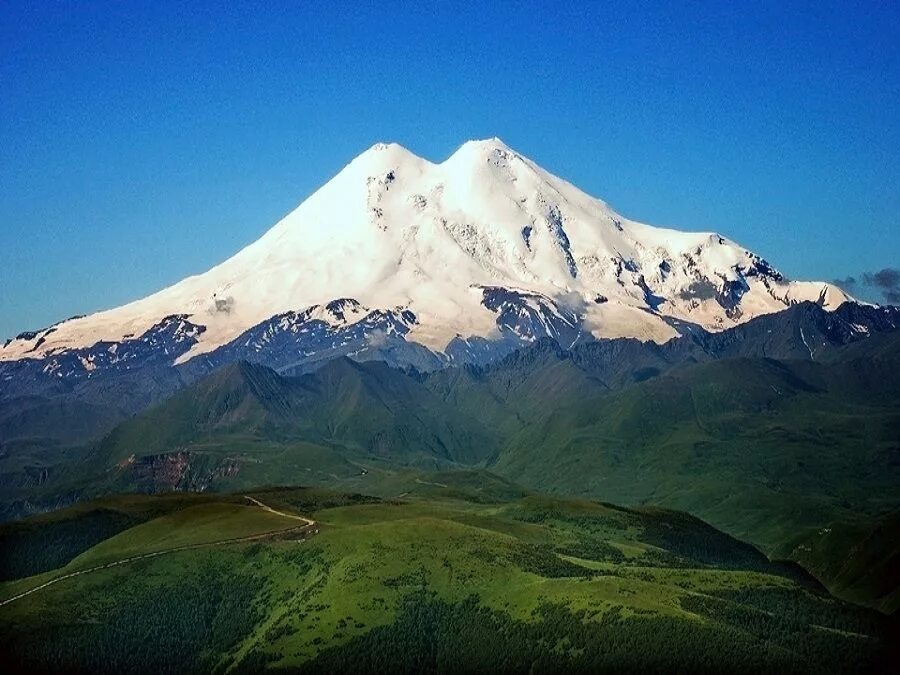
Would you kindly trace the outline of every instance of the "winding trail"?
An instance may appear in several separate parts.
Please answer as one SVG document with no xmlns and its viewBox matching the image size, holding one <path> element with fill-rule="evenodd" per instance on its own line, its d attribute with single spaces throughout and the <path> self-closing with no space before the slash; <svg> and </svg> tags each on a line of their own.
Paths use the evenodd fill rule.
<svg viewBox="0 0 900 675">
<path fill-rule="evenodd" d="M 276 510 L 269 506 L 250 496 L 244 495 L 245 499 L 254 505 L 259 507 L 266 511 L 286 518 L 298 520 L 305 522 L 307 526 L 311 527 L 311 526 L 315 525 L 315 521 L 297 514 L 291 514 Z"/>
<path fill-rule="evenodd" d="M 303 525 L 274 530 L 247 536 L 193 544 L 188 544 L 120 559 L 96 566 L 62 575 L 4 600 L 0 601 L 0 607 L 4 606 L 62 581 L 75 577 L 146 559 L 153 558 L 172 553 L 208 547 L 220 546 L 251 541 L 268 538 L 274 535 L 283 534 L 296 530 L 312 528 L 316 524 L 314 520 L 305 517 L 276 510 L 252 497 L 245 495 L 245 499 L 252 504 L 266 511 L 289 519 L 303 521 Z M 314 529 L 313 534 L 319 531 Z"/>
</svg>

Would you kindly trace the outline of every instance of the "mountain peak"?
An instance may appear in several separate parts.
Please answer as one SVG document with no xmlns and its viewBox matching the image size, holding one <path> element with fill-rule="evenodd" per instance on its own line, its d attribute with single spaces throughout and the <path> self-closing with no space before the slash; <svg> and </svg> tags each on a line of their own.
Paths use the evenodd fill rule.
<svg viewBox="0 0 900 675">
<path fill-rule="evenodd" d="M 488 138 L 482 139 L 474 139 L 467 141 L 461 145 L 457 152 L 464 149 L 477 149 L 483 151 L 491 151 L 496 150 L 513 151 L 503 140 L 496 136 Z"/>
<path fill-rule="evenodd" d="M 478 158 L 479 160 L 490 161 L 491 158 L 516 156 L 521 156 L 498 137 L 484 139 L 476 139 L 470 140 L 462 144 L 448 159 L 445 163 L 449 164 L 453 163 L 462 157 L 471 158 Z"/>
<path fill-rule="evenodd" d="M 360 154 L 351 162 L 351 166 L 358 164 L 399 165 L 409 160 L 420 162 L 426 161 L 399 143 L 393 142 L 376 142 Z M 488 157 L 497 152 L 519 156 L 519 154 L 511 148 L 499 137 L 495 136 L 489 138 L 468 140 L 458 147 L 447 160 L 448 163 L 458 156 L 470 156 L 474 155 Z"/>
<path fill-rule="evenodd" d="M 395 142 L 376 142 L 365 151 L 358 156 L 361 157 L 379 154 L 413 154 L 406 148 L 400 144 Z"/>
<path fill-rule="evenodd" d="M 664 341 L 678 334 L 672 320 L 694 323 L 714 332 L 805 300 L 819 301 L 827 310 L 835 308 L 848 297 L 828 284 L 786 281 L 762 259 L 721 236 L 662 229 L 627 220 L 601 202 L 537 166 L 496 137 L 466 141 L 441 164 L 422 159 L 397 143 L 375 143 L 254 243 L 214 268 L 129 305 L 68 322 L 38 334 L 25 334 L 0 350 L 0 359 L 47 358 L 66 350 L 134 339 L 152 349 L 161 317 L 180 316 L 197 328 L 178 363 L 231 343 L 244 333 L 281 314 L 296 313 L 346 297 L 367 311 L 348 308 L 341 322 L 311 314 L 307 320 L 343 330 L 362 323 L 367 314 L 409 313 L 416 321 L 401 321 L 393 329 L 402 330 L 405 340 L 442 353 L 457 335 L 495 340 L 504 325 L 525 341 L 547 335 L 559 341 L 561 329 L 567 338 L 624 337 Z"/>
<path fill-rule="evenodd" d="M 361 168 L 364 173 L 377 173 L 409 163 L 420 163 L 425 161 L 401 145 L 395 142 L 379 142 L 374 144 L 351 161 L 348 167 Z"/>
</svg>

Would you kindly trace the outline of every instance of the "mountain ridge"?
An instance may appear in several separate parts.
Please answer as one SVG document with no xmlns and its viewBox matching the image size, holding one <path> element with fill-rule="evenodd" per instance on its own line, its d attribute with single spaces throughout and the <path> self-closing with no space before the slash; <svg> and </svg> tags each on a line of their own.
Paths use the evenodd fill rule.
<svg viewBox="0 0 900 675">
<path fill-rule="evenodd" d="M 569 354 L 593 377 L 591 387 L 600 382 L 613 389 L 660 374 L 685 361 L 700 361 L 733 356 L 766 356 L 783 359 L 827 360 L 840 346 L 859 343 L 900 326 L 900 309 L 846 303 L 832 313 L 811 302 L 778 313 L 761 316 L 717 334 L 695 327 L 663 345 L 630 338 L 597 339 L 575 344 L 568 350 L 550 338 L 536 338 L 534 342 L 460 342 L 458 358 L 439 359 L 423 347 L 406 342 L 401 335 L 385 331 L 373 345 L 369 328 L 402 324 L 361 321 L 341 329 L 330 330 L 316 317 L 298 321 L 283 318 L 249 332 L 246 338 L 213 353 L 174 367 L 160 356 L 160 349 L 182 353 L 192 338 L 179 342 L 166 341 L 195 329 L 181 317 L 160 325 L 168 337 L 164 340 L 157 334 L 137 337 L 129 345 L 116 345 L 122 360 L 86 371 L 79 364 L 109 353 L 109 343 L 43 360 L 33 358 L 0 363 L 0 450 L 20 444 L 82 442 L 228 364 L 241 360 L 267 366 L 287 375 L 299 375 L 316 370 L 331 359 L 343 356 L 359 361 L 383 361 L 393 366 L 426 372 L 469 364 L 477 369 L 494 367 L 508 357 L 515 360 L 536 358 L 527 347 L 535 346 Z"/>
<path fill-rule="evenodd" d="M 897 588 L 872 582 L 858 566 L 841 572 L 826 564 L 837 557 L 847 537 L 867 536 L 872 526 L 900 508 L 896 495 L 900 385 L 900 330 L 894 329 L 821 351 L 821 360 L 778 358 L 757 353 L 757 340 L 726 340 L 725 348 L 705 351 L 698 345 L 648 346 L 634 340 L 597 341 L 568 351 L 549 339 L 483 367 L 467 366 L 424 373 L 341 357 L 299 377 L 285 377 L 264 366 L 240 362 L 230 364 L 116 427 L 89 454 L 45 468 L 41 483 L 23 489 L 35 501 L 40 494 L 68 499 L 122 491 L 220 490 L 296 481 L 369 490 L 407 471 L 484 467 L 528 488 L 631 505 L 657 504 L 690 512 L 731 534 L 803 562 L 825 582 L 834 577 L 835 586 L 893 612 Z M 764 316 L 746 329 L 751 338 L 776 319 Z M 865 557 L 878 556 L 877 541 L 862 542 Z M 822 532 L 834 526 L 844 537 L 823 538 Z M 798 319 L 810 318 L 802 307 L 794 309 Z"/>
<path fill-rule="evenodd" d="M 42 330 L 22 333 L 0 349 L 0 361 L 57 357 L 103 343 L 109 351 L 137 336 L 168 331 L 168 343 L 157 351 L 172 364 L 185 363 L 233 343 L 254 327 L 276 319 L 296 322 L 298 315 L 321 321 L 324 327 L 341 328 L 355 323 L 326 309 L 349 298 L 372 324 L 363 338 L 377 342 L 388 334 L 436 355 L 451 354 L 468 340 L 527 342 L 546 335 L 568 342 L 595 337 L 634 337 L 661 342 L 680 333 L 679 322 L 693 322 L 713 332 L 808 299 L 832 310 L 850 297 L 829 283 L 789 282 L 765 260 L 715 233 L 688 233 L 649 226 L 620 216 L 601 200 L 589 196 L 495 139 L 467 142 L 442 163 L 432 163 L 395 144 L 376 144 L 359 156 L 256 241 L 213 269 L 121 307 L 64 321 Z M 114 350 L 111 356 L 87 356 L 77 364 L 89 371 L 119 360 Z"/>
</svg>

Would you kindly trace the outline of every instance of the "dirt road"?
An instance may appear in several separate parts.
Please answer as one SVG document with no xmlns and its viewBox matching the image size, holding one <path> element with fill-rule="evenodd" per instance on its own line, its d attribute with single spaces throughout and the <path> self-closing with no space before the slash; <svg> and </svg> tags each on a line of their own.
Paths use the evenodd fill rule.
<svg viewBox="0 0 900 675">
<path fill-rule="evenodd" d="M 184 545 L 129 557 L 62 575 L 28 590 L 1 601 L 0 607 L 8 604 L 44 589 L 67 579 L 118 566 L 181 551 L 246 542 L 267 538 L 277 534 L 283 534 L 295 530 L 312 528 L 316 525 L 315 521 L 305 517 L 276 510 L 254 498 L 245 495 L 246 499 L 255 506 L 282 517 L 303 522 L 305 524 L 248 536 L 201 543 Z"/>
<path fill-rule="evenodd" d="M 276 510 L 272 508 L 252 497 L 245 495 L 244 497 L 251 503 L 271 513 L 287 518 L 303 521 L 310 527 L 315 525 L 315 521 L 296 514 L 291 514 Z"/>
</svg>

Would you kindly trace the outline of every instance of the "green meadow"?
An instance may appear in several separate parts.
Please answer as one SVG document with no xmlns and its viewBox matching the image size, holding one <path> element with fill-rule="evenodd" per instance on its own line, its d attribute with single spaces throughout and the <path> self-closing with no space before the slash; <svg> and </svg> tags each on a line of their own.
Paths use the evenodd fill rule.
<svg viewBox="0 0 900 675">
<path fill-rule="evenodd" d="M 0 607 L 3 657 L 15 671 L 78 670 L 87 672 L 172 671 L 412 672 L 481 669 L 505 672 L 613 670 L 751 671 L 776 667 L 783 672 L 859 671 L 885 662 L 892 619 L 836 599 L 796 565 L 771 561 L 756 549 L 686 514 L 662 509 L 629 509 L 589 500 L 565 499 L 527 491 L 481 471 L 407 476 L 397 495 L 377 497 L 323 489 L 275 488 L 246 493 L 272 510 L 251 504 L 243 494 L 109 498 L 3 527 L 4 554 L 0 601 L 64 575 L 86 570 Z M 55 569 L 22 570 L 16 550 L 39 551 L 43 546 L 56 548 Z M 87 547 L 78 525 L 93 523 L 98 513 L 124 527 Z M 310 528 L 287 516 L 294 513 L 316 520 Z M 96 568 L 129 557 L 133 562 Z M 64 521 L 70 542 L 57 530 Z"/>
</svg>

